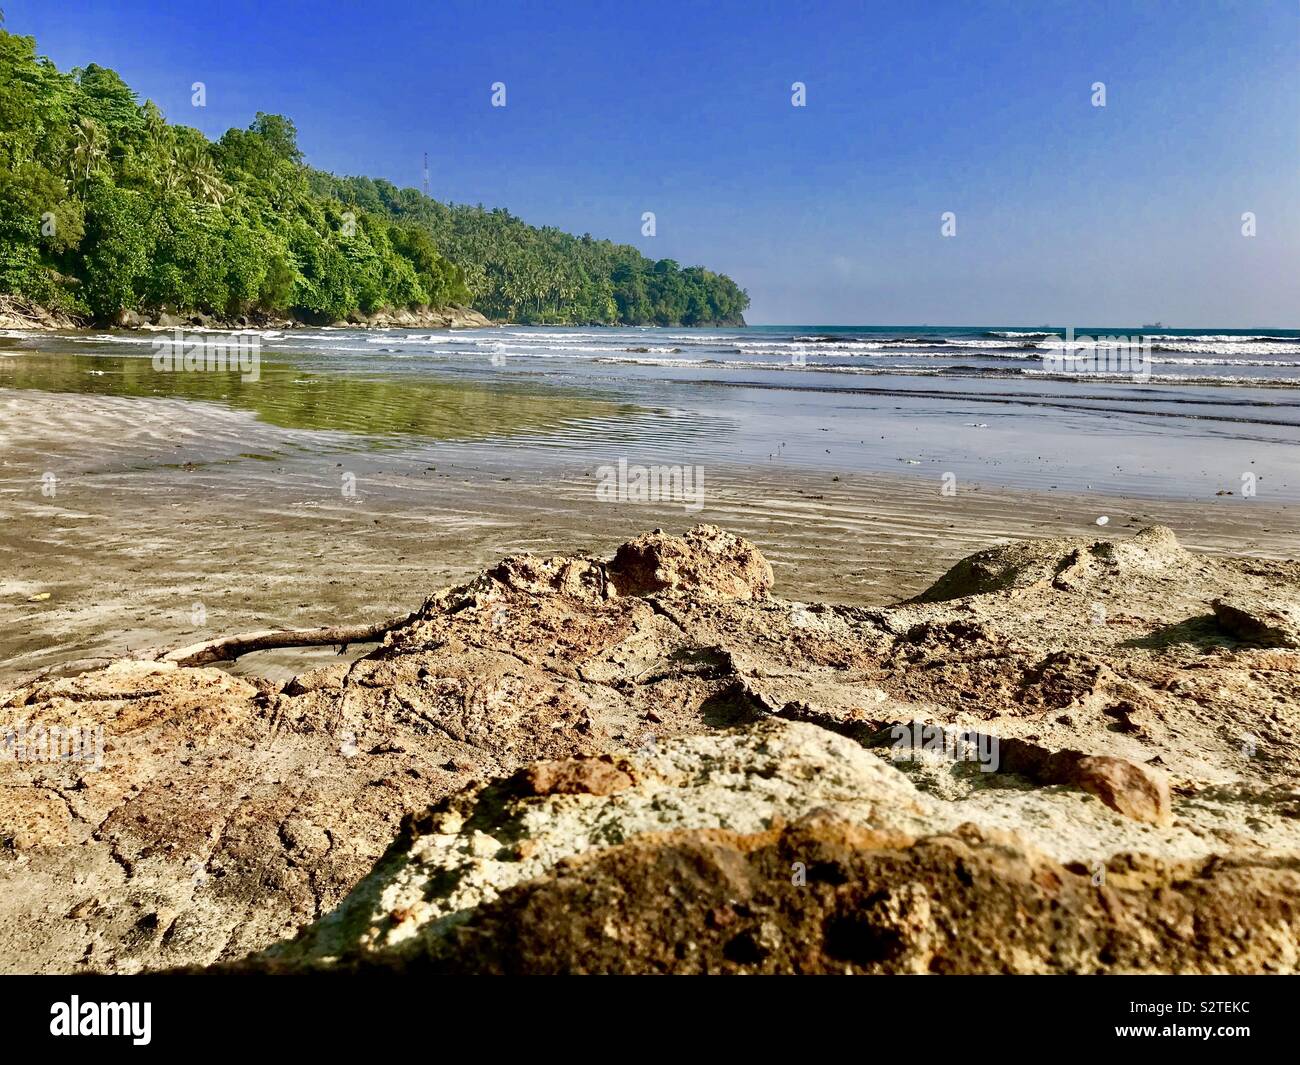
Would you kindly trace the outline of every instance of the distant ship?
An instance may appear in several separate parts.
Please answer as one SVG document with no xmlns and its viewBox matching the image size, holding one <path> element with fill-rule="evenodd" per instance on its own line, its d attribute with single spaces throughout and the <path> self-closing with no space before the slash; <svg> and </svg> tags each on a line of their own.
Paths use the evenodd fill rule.
<svg viewBox="0 0 1300 1065">
<path fill-rule="evenodd" d="M 1143 324 L 1140 328 L 1144 330 L 1157 329 L 1165 328 L 1161 322 Z"/>
</svg>

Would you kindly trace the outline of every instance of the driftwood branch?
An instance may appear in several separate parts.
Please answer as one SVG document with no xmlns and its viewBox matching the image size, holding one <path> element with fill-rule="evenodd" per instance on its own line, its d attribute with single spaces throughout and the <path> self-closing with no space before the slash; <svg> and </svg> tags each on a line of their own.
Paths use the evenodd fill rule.
<svg viewBox="0 0 1300 1065">
<path fill-rule="evenodd" d="M 102 656 L 55 663 L 22 680 L 16 687 L 21 687 L 49 680 L 75 676 L 79 674 L 111 665 L 120 659 Z"/>
<path fill-rule="evenodd" d="M 25 300 L 20 300 L 8 295 L 0 294 L 0 315 L 20 319 L 33 325 L 39 327 L 48 325 L 52 322 L 63 321 L 80 324 L 81 318 L 70 314 L 54 315 L 46 312 L 35 313 L 34 306 Z"/>
<path fill-rule="evenodd" d="M 322 628 L 262 630 L 231 635 L 166 651 L 160 651 L 150 656 L 154 661 L 169 662 L 184 667 L 200 666 L 215 662 L 232 661 L 249 652 L 278 648 L 335 645 L 345 649 L 350 643 L 377 642 L 388 632 L 410 621 L 415 615 L 404 615 L 373 624 L 352 626 L 330 626 Z"/>
</svg>

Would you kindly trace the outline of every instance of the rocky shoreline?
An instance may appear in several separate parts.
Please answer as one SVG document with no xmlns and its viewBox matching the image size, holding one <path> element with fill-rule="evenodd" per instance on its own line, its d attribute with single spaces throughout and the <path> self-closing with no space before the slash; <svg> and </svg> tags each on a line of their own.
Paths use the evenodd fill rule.
<svg viewBox="0 0 1300 1065">
<path fill-rule="evenodd" d="M 443 308 L 385 308 L 368 315 L 356 315 L 333 322 L 310 321 L 283 316 L 257 314 L 226 316 L 198 313 L 161 311 L 146 313 L 129 310 L 119 313 L 111 327 L 130 330 L 183 328 L 285 330 L 300 328 L 485 328 L 495 324 L 477 311 L 459 304 Z M 38 331 L 68 331 L 92 328 L 94 324 L 63 312 L 58 312 L 9 297 L 0 297 L 0 329 L 20 329 Z"/>
<path fill-rule="evenodd" d="M 243 329 L 290 330 L 300 328 L 347 328 L 351 329 L 424 328 L 488 328 L 494 323 L 475 310 L 460 305 L 445 308 L 387 309 L 368 315 L 358 315 L 331 322 L 317 322 L 277 316 L 240 316 L 225 318 L 200 314 L 187 316 L 162 313 L 147 318 L 133 312 L 126 312 L 118 318 L 117 327 L 129 329 L 167 329 L 191 327 L 238 330 Z"/>
<path fill-rule="evenodd" d="M 514 556 L 389 622 L 363 628 L 383 641 L 372 653 L 275 683 L 202 665 L 202 653 L 139 655 L 74 677 L 37 679 L 0 696 L 0 728 L 103 726 L 102 764 L 0 760 L 0 967 L 11 972 L 137 972 L 145 970 L 535 972 L 1300 972 L 1300 744 L 1300 563 L 1194 555 L 1162 526 L 1126 538 L 1024 540 L 971 555 L 911 601 L 876 609 L 777 599 L 771 567 L 755 545 L 708 525 L 678 537 L 656 532 L 624 544 L 610 559 Z"/>
<path fill-rule="evenodd" d="M 471 307 L 451 305 L 447 307 L 384 308 L 369 314 L 359 313 L 334 321 L 302 319 L 287 316 L 256 313 L 230 316 L 181 311 L 121 311 L 109 327 L 130 330 L 170 329 L 179 328 L 286 330 L 309 328 L 387 329 L 400 328 L 456 329 L 485 328 L 498 324 Z M 97 324 L 65 312 L 55 311 L 12 297 L 0 295 L 0 328 L 36 331 L 72 331 L 99 328 Z M 733 321 L 700 321 L 694 328 L 710 328 L 745 325 L 743 316 Z"/>
<path fill-rule="evenodd" d="M 35 331 L 65 331 L 86 328 L 86 322 L 65 312 L 55 311 L 8 295 L 0 294 L 0 329 L 15 329 Z"/>
</svg>

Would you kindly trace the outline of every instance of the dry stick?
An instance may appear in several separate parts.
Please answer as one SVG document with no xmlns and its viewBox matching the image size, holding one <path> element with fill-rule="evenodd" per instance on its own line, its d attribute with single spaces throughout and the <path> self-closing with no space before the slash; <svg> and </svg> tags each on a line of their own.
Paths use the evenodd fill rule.
<svg viewBox="0 0 1300 1065">
<path fill-rule="evenodd" d="M 121 659 L 108 657 L 95 657 L 56 663 L 43 669 L 16 685 L 14 689 L 52 679 L 57 679 L 109 666 Z"/>
<path fill-rule="evenodd" d="M 155 661 L 170 662 L 182 667 L 193 667 L 221 661 L 231 661 L 249 652 L 277 648 L 340 644 L 345 649 L 348 644 L 359 642 L 373 642 L 380 639 L 388 632 L 412 620 L 416 615 L 410 614 L 367 625 L 325 627 L 310 629 L 263 630 L 232 635 L 159 653 L 152 656 Z"/>
<path fill-rule="evenodd" d="M 171 650 L 139 651 L 127 654 L 126 660 L 168 662 L 183 667 L 192 667 L 220 661 L 232 661 L 247 653 L 266 649 L 341 644 L 340 654 L 351 643 L 379 641 L 387 632 L 416 619 L 418 612 L 369 625 L 307 629 L 263 630 L 232 635 Z M 123 659 L 99 657 L 59 663 L 42 670 L 22 683 L 30 684 L 49 680 L 57 674 L 66 675 L 105 667 Z"/>
</svg>

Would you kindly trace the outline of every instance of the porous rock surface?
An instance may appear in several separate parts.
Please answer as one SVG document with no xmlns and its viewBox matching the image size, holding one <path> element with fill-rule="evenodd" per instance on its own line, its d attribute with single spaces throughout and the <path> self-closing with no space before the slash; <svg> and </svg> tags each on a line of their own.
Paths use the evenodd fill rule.
<svg viewBox="0 0 1300 1065">
<path fill-rule="evenodd" d="M 430 966 L 445 970 L 808 971 L 1260 971 L 1296 968 L 1295 857 L 1299 853 L 1300 655 L 1283 637 L 1300 597 L 1297 563 L 1196 556 L 1160 527 L 1124 540 L 1043 540 L 997 547 L 961 562 L 917 600 L 880 610 L 785 602 L 773 596 L 771 569 L 755 546 L 708 525 L 677 538 L 657 532 L 621 547 L 612 559 L 510 557 L 465 585 L 436 593 L 368 655 L 308 672 L 281 686 L 220 671 L 128 661 L 70 679 L 39 679 L 0 696 L 0 730 L 30 723 L 104 726 L 104 764 L 0 762 L 0 969 L 19 972 L 134 971 L 172 967 Z M 898 726 L 914 722 L 999 741 L 987 765 L 899 744 Z M 790 848 L 830 848 L 836 856 L 820 879 Z M 1214 603 L 1259 614 L 1262 632 Z M 1062 921 L 1062 947 L 1050 946 L 1051 921 Z M 804 863 L 806 883 L 791 883 L 793 861 Z"/>
<path fill-rule="evenodd" d="M 414 953 L 390 951 L 344 958 L 345 971 L 472 973 L 1274 973 L 1296 972 L 1300 867 L 1294 858 L 1209 859 L 1167 864 L 1142 856 L 1123 856 L 1099 871 L 1060 865 L 1010 835 L 990 834 L 972 826 L 911 841 L 843 821 L 813 815 L 799 822 L 745 835 L 718 829 L 648 835 L 562 862 L 542 876 L 514 886 Z M 243 970 L 311 971 L 316 965 L 281 965 L 253 960 Z"/>
<path fill-rule="evenodd" d="M 747 834 L 819 810 L 866 825 L 916 831 L 924 826 L 929 805 L 904 775 L 849 740 L 813 726 L 773 721 L 712 735 L 685 736 L 654 744 L 621 759 L 579 757 L 535 764 L 510 777 L 461 792 L 406 820 L 397 844 L 343 904 L 286 948 L 271 950 L 269 958 L 334 961 L 338 956 L 414 956 L 475 908 L 507 888 L 547 872 L 560 861 L 648 833 L 722 828 Z"/>
</svg>

